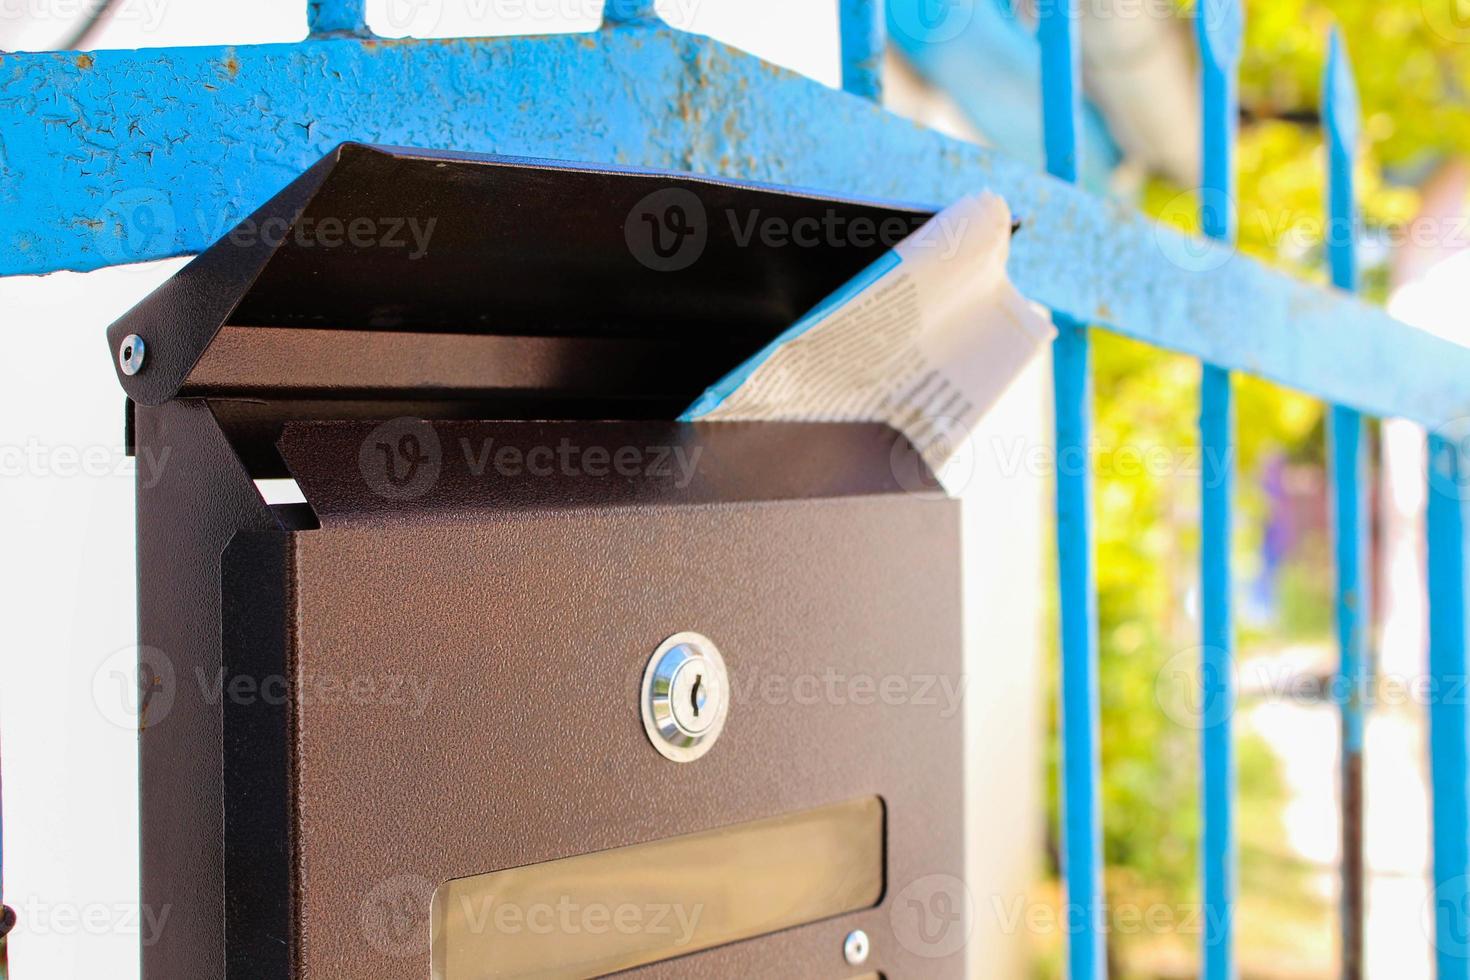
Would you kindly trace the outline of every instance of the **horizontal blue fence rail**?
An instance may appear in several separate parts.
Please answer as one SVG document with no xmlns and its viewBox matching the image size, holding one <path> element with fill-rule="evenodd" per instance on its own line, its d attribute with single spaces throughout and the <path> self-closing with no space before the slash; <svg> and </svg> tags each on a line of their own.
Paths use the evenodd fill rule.
<svg viewBox="0 0 1470 980">
<path fill-rule="evenodd" d="M 349 140 L 672 168 L 937 205 L 983 186 L 1002 194 L 1026 224 L 1012 251 L 1011 274 L 1025 294 L 1056 311 L 1230 369 L 1251 372 L 1372 414 L 1402 416 L 1433 425 L 1470 414 L 1470 350 L 1406 326 L 1350 297 L 1298 282 L 1249 259 L 1158 226 L 1123 204 L 1100 200 L 985 149 L 930 132 L 885 113 L 868 101 L 799 77 L 717 42 L 643 20 L 593 34 L 419 42 L 327 37 L 296 44 L 0 55 L 5 149 L 0 172 L 0 275 L 82 269 L 197 252 L 340 141 Z M 153 232 L 130 225 L 142 203 Z M 376 93 L 393 91 L 391 112 Z"/>
<path fill-rule="evenodd" d="M 1040 56 L 1047 176 L 998 154 L 914 126 L 878 109 L 885 32 L 882 0 L 840 0 L 842 93 L 708 39 L 672 30 L 658 21 L 651 0 L 607 0 L 604 29 L 591 35 L 392 42 L 370 36 L 362 0 L 307 0 L 309 38 L 297 44 L 0 55 L 0 276 L 86 269 L 199 252 L 336 144 L 348 140 L 674 169 L 937 205 L 984 186 L 1003 195 L 1024 225 L 1012 249 L 1011 274 L 1024 293 L 1051 308 L 1060 330 L 1054 353 L 1058 448 L 1086 445 L 1091 421 L 1087 323 L 1201 359 L 1201 439 L 1219 453 L 1231 447 L 1230 372 L 1245 370 L 1333 402 L 1331 434 L 1342 674 L 1360 694 L 1368 681 L 1364 415 L 1405 417 L 1432 426 L 1429 509 L 1430 674 L 1441 690 L 1462 690 L 1470 651 L 1470 436 L 1470 350 L 1399 323 L 1348 294 L 1355 284 L 1352 235 L 1329 240 L 1334 290 L 1314 289 L 1233 252 L 1234 73 L 1240 43 L 1239 0 L 1199 0 L 1204 128 L 1201 241 L 1156 225 L 1127 207 L 1076 190 L 1081 82 L 1074 0 L 1041 5 Z M 1083 910 L 1070 935 L 1068 975 L 1089 980 L 1106 975 L 1098 758 L 1096 594 L 1092 566 L 1090 475 L 1070 471 L 1057 479 L 1063 674 L 1063 861 L 1070 904 Z M 1439 978 L 1470 978 L 1470 711 L 1462 698 L 1438 698 L 1430 708 L 1435 896 L 1433 914 Z M 1233 760 L 1229 725 L 1207 726 L 1203 739 L 1205 977 L 1226 980 L 1234 974 Z M 1202 671 L 1227 687 L 1230 667 L 1229 481 L 1202 487 Z M 1356 761 L 1364 736 L 1361 700 L 1344 705 L 1344 973 L 1355 975 L 1361 947 L 1361 873 Z M 1357 119 L 1345 54 L 1335 43 L 1326 86 L 1332 229 L 1354 226 L 1351 166 Z"/>
</svg>

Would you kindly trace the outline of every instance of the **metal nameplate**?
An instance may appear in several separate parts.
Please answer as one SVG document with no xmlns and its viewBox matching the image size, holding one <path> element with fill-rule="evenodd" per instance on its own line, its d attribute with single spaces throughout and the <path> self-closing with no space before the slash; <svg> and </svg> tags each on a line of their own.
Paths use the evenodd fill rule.
<svg viewBox="0 0 1470 980">
<path fill-rule="evenodd" d="M 639 966 L 874 906 L 884 891 L 884 805 L 878 797 L 867 798 L 719 829 L 443 882 L 433 896 L 431 919 L 433 980 L 491 980 L 495 978 L 588 978 Z"/>
</svg>

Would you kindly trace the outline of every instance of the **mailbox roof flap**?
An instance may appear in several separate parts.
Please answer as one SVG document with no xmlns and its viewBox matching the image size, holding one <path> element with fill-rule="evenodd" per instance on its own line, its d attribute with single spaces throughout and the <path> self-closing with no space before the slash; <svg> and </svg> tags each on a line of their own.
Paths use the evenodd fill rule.
<svg viewBox="0 0 1470 980">
<path fill-rule="evenodd" d="M 191 384 L 212 394 L 240 391 L 269 396 L 273 366 L 248 365 L 248 385 L 222 364 L 261 350 L 283 367 L 337 348 L 355 353 L 353 395 L 375 388 L 372 363 L 361 359 L 380 333 L 397 339 L 386 351 L 415 351 L 414 335 L 434 335 L 439 365 L 455 362 L 455 344 L 509 337 L 678 348 L 697 376 L 681 379 L 677 389 L 697 392 L 774 336 L 933 214 L 925 207 L 831 198 L 797 190 L 644 170 L 595 168 L 547 161 L 343 144 L 207 249 L 108 330 L 112 352 L 132 333 L 145 339 L 147 360 L 135 375 L 118 377 L 131 398 L 150 405 L 166 401 Z M 425 365 L 416 384 L 464 392 L 461 381 L 434 378 L 435 366 Z M 310 384 L 297 369 L 280 391 Z M 393 385 L 405 385 L 400 356 L 397 364 Z M 464 359 L 482 356 L 466 347 Z"/>
</svg>

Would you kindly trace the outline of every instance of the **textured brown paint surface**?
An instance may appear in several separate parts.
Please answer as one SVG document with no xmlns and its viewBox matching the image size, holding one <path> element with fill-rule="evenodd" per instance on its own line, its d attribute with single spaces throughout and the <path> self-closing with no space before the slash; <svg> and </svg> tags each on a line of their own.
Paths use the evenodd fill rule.
<svg viewBox="0 0 1470 980">
<path fill-rule="evenodd" d="M 277 526 L 202 400 L 180 399 L 159 407 L 138 406 L 136 419 L 139 594 L 139 641 L 159 658 L 158 688 L 139 737 L 141 900 L 149 915 L 165 917 L 156 939 L 142 948 L 142 972 L 150 980 L 185 977 L 207 980 L 224 975 L 224 909 L 220 701 L 213 687 L 221 669 L 221 555 L 237 529 L 272 529 Z"/>
<path fill-rule="evenodd" d="M 847 930 L 862 927 L 874 940 L 868 965 L 890 977 L 959 977 L 963 955 L 929 960 L 904 947 L 892 932 L 889 902 L 907 883 L 928 874 L 963 874 L 961 716 L 935 704 L 858 704 L 847 686 L 803 704 L 769 686 L 803 677 L 903 677 L 914 694 L 925 676 L 961 683 L 957 505 L 899 495 L 810 501 L 491 513 L 479 524 L 422 519 L 402 528 L 325 528 L 296 535 L 296 677 L 413 677 L 433 687 L 423 710 L 314 696 L 299 685 L 296 723 L 298 976 L 311 979 L 424 980 L 428 962 L 428 894 L 439 881 L 726 825 L 874 794 L 888 805 L 888 894 L 877 908 L 633 971 L 649 977 L 851 977 L 840 951 Z M 636 700 L 645 661 L 663 637 L 682 629 L 702 630 L 724 651 L 736 692 L 725 734 L 705 759 L 683 766 L 663 760 L 645 740 Z M 372 935 L 396 908 L 399 929 Z"/>
</svg>

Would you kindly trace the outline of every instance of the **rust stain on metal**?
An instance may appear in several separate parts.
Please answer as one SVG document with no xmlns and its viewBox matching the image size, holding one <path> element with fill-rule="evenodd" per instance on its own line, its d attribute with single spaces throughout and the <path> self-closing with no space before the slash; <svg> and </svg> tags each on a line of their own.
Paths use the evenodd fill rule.
<svg viewBox="0 0 1470 980">
<path fill-rule="evenodd" d="M 434 47 L 478 46 L 488 41 L 493 43 L 503 39 L 497 38 L 471 38 L 455 37 L 433 38 L 417 38 L 409 36 L 398 38 L 371 37 L 350 39 L 350 43 L 360 45 L 363 50 L 376 52 L 382 49 L 409 47 L 413 48 Z"/>
<path fill-rule="evenodd" d="M 85 70 L 93 67 L 95 63 L 94 57 L 88 53 L 81 53 L 74 58 L 77 66 Z"/>
</svg>

